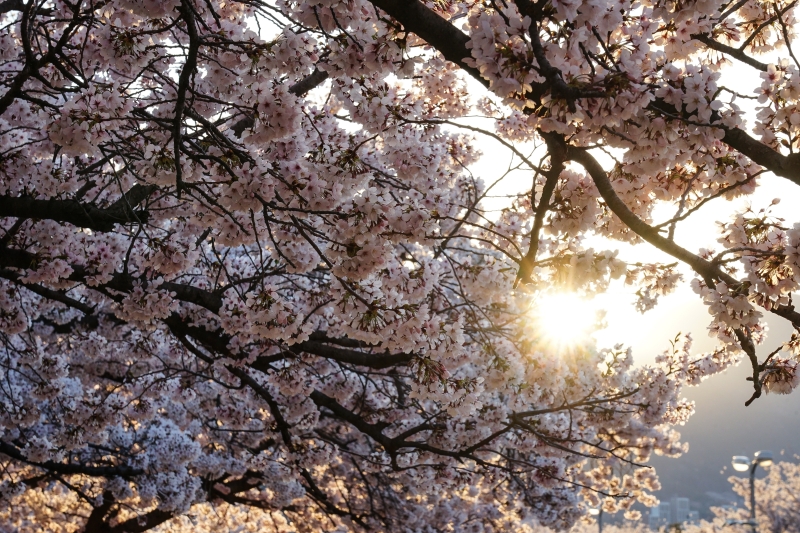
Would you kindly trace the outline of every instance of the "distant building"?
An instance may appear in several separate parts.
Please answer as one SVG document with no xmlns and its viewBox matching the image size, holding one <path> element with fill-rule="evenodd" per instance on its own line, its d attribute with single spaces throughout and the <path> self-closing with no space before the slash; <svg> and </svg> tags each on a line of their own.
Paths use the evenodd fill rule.
<svg viewBox="0 0 800 533">
<path fill-rule="evenodd" d="M 669 522 L 671 514 L 671 506 L 670 502 L 661 502 L 659 505 L 659 513 L 663 520 L 667 523 Z"/>
<path fill-rule="evenodd" d="M 699 522 L 699 511 L 693 511 L 690 507 L 690 499 L 681 497 L 674 497 L 669 501 L 663 501 L 656 507 L 651 508 L 648 518 L 648 527 L 654 531 L 673 525 L 693 524 Z"/>
<path fill-rule="evenodd" d="M 690 503 L 688 498 L 674 497 L 671 500 L 670 524 L 682 524 L 687 522 L 690 511 Z"/>
<path fill-rule="evenodd" d="M 648 525 L 649 529 L 653 531 L 657 531 L 661 526 L 660 506 L 657 506 L 650 509 L 649 514 L 648 521 Z"/>
<path fill-rule="evenodd" d="M 670 522 L 671 506 L 670 502 L 661 502 L 658 506 L 651 508 L 649 515 L 648 525 L 650 529 L 655 531 L 664 526 L 667 526 Z"/>
</svg>

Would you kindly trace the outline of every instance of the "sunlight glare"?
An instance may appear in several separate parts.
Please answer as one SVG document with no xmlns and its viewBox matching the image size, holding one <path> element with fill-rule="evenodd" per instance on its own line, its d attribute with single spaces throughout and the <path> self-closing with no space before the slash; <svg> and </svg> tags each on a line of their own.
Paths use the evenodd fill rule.
<svg viewBox="0 0 800 533">
<path fill-rule="evenodd" d="M 562 349 L 576 347 L 587 342 L 598 320 L 596 305 L 591 301 L 581 297 L 574 293 L 549 293 L 541 296 L 536 303 L 533 310 L 536 326 L 542 339 L 549 347 Z"/>
</svg>

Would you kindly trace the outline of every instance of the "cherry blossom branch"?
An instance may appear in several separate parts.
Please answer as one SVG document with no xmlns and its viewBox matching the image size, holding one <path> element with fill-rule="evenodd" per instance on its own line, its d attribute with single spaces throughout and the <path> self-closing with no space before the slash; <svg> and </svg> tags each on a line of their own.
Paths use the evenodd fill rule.
<svg viewBox="0 0 800 533">
<path fill-rule="evenodd" d="M 71 297 L 66 293 L 62 291 L 53 290 L 38 284 L 32 283 L 26 283 L 21 280 L 22 276 L 16 272 L 6 269 L 0 269 L 0 278 L 5 278 L 44 298 L 51 300 L 60 302 L 68 306 L 81 311 L 86 314 L 92 314 L 95 308 Z"/>
<path fill-rule="evenodd" d="M 561 70 L 553 66 L 548 59 L 539 35 L 539 21 L 540 11 L 536 4 L 528 0 L 514 0 L 521 14 L 529 16 L 531 20 L 528 33 L 531 41 L 531 48 L 542 75 L 547 79 L 547 83 L 554 99 L 561 99 L 565 100 L 570 111 L 575 111 L 575 101 L 584 98 L 604 98 L 609 96 L 605 91 L 586 90 L 566 84 Z M 539 100 L 539 94 L 534 99 Z"/>
<path fill-rule="evenodd" d="M 289 92 L 297 96 L 301 96 L 321 85 L 324 81 L 328 79 L 329 75 L 326 71 L 315 68 L 313 72 L 304 78 L 294 84 L 289 88 Z M 234 123 L 230 128 L 236 137 L 241 137 L 244 131 L 254 126 L 255 120 L 253 116 L 248 115 Z"/>
<path fill-rule="evenodd" d="M 745 155 L 754 162 L 764 167 L 776 175 L 787 179 L 796 185 L 800 185 L 800 154 L 783 155 L 770 147 L 756 140 L 739 128 L 731 128 L 723 127 L 724 134 L 722 141 L 731 147 Z"/>
<path fill-rule="evenodd" d="M 444 119 L 427 119 L 421 120 L 403 119 L 403 123 L 414 124 L 431 124 L 436 125 L 441 124 L 445 124 L 482 134 L 493 139 L 508 149 L 518 157 L 532 170 L 542 173 L 540 166 L 532 162 L 529 157 L 525 155 L 511 143 L 507 141 L 498 135 L 484 128 L 481 128 Z"/>
<path fill-rule="evenodd" d="M 751 44 L 762 31 L 784 15 L 785 13 L 793 8 L 798 0 L 794 0 L 788 4 L 782 11 L 776 11 L 775 15 L 774 15 L 763 22 L 747 37 L 740 47 L 743 51 L 747 46 Z"/>
<path fill-rule="evenodd" d="M 687 218 L 697 211 L 709 202 L 722 196 L 736 189 L 748 184 L 764 172 L 760 171 L 749 176 L 744 180 L 722 188 L 713 194 L 704 198 L 698 202 L 692 207 L 682 212 L 682 209 L 677 212 L 675 216 L 659 224 L 652 226 L 655 229 L 660 229 L 666 226 L 670 226 L 670 234 L 674 236 L 674 229 L 677 223 Z M 685 200 L 686 194 L 682 195 L 681 205 L 685 207 Z M 687 186 L 686 193 L 692 190 Z"/>
<path fill-rule="evenodd" d="M 124 466 L 95 466 L 71 463 L 63 463 L 52 461 L 38 462 L 28 460 L 20 449 L 5 441 L 0 441 L 0 453 L 18 461 L 46 470 L 68 475 L 78 474 L 95 477 L 110 477 L 114 476 L 127 477 L 141 475 L 145 472 L 141 469 Z"/>
<path fill-rule="evenodd" d="M 572 409 L 576 409 L 584 407 L 595 406 L 615 402 L 633 396 L 639 392 L 640 388 L 636 388 L 614 395 L 603 398 L 592 399 L 586 398 L 580 401 L 571 403 L 565 403 L 557 407 L 526 411 L 516 412 L 512 414 L 512 419 L 519 418 L 523 418 L 542 415 Z"/>
<path fill-rule="evenodd" d="M 795 55 L 791 45 L 791 40 L 789 36 L 789 32 L 785 22 L 783 18 L 782 14 L 779 9 L 777 3 L 773 2 L 773 8 L 777 16 L 786 47 L 787 51 L 797 67 L 800 68 L 800 62 Z"/>
<path fill-rule="evenodd" d="M 373 5 L 387 13 L 403 25 L 407 31 L 413 32 L 437 50 L 449 61 L 457 65 L 468 74 L 488 88 L 490 82 L 482 77 L 477 69 L 468 65 L 464 60 L 471 57 L 467 44 L 470 38 L 446 20 L 418 0 L 369 0 Z"/>
<path fill-rule="evenodd" d="M 187 56 L 179 77 L 173 132 L 173 150 L 175 162 L 176 191 L 179 198 L 183 187 L 181 158 L 182 144 L 181 138 L 183 125 L 183 114 L 186 103 L 186 94 L 197 65 L 197 56 L 200 44 L 195 21 L 194 7 L 190 4 L 191 0 L 183 0 L 181 4 L 181 13 L 186 25 L 189 42 Z"/>
<path fill-rule="evenodd" d="M 139 533 L 147 531 L 156 527 L 174 518 L 175 514 L 158 509 L 155 509 L 142 515 L 134 517 L 111 526 L 108 522 L 103 524 L 97 529 L 98 533 Z M 88 528 L 86 533 L 89 533 Z"/>
<path fill-rule="evenodd" d="M 22 17 L 20 27 L 22 35 L 22 45 L 26 60 L 22 70 L 14 77 L 7 91 L 0 98 L 0 115 L 4 114 L 13 101 L 20 96 L 25 83 L 32 77 L 37 77 L 38 71 L 45 66 L 54 62 L 57 56 L 62 55 L 62 51 L 81 21 L 79 14 L 80 3 L 71 8 L 73 17 L 63 30 L 62 34 L 56 43 L 48 43 L 49 48 L 47 53 L 36 59 L 30 46 L 30 26 L 35 15 L 40 9 L 39 3 L 35 1 L 30 1 L 22 6 Z M 15 5 L 11 3 L 12 9 Z"/>
<path fill-rule="evenodd" d="M 307 341 L 291 346 L 291 353 L 308 353 L 342 363 L 378 369 L 409 364 L 416 355 L 407 353 L 395 354 L 386 353 L 375 354 L 331 347 L 319 342 L 328 338 L 317 334 L 318 341 Z M 158 288 L 174 294 L 177 299 L 198 305 L 218 314 L 223 300 L 217 295 L 189 285 L 171 282 L 163 282 Z M 19 281 L 20 275 L 12 271 L 0 271 L 0 276 L 20 282 L 24 286 L 43 297 L 59 301 L 88 314 L 93 312 L 93 307 L 68 297 L 62 293 L 37 284 L 23 283 Z M 174 315 L 165 321 L 171 327 L 211 344 L 217 350 L 227 345 L 228 340 L 219 332 L 209 332 L 205 329 L 185 325 L 181 319 Z M 19 250 L 5 249 L 0 255 L 0 265 L 24 269 L 38 261 L 35 255 Z M 123 274 L 116 274 L 111 281 L 101 286 L 116 291 L 131 292 L 135 280 L 141 282 L 143 287 L 147 286 L 147 280 Z M 83 267 L 73 265 L 69 280 L 84 282 L 89 275 Z M 345 342 L 343 339 L 335 342 Z"/>
<path fill-rule="evenodd" d="M 726 54 L 760 71 L 765 72 L 767 71 L 768 65 L 755 59 L 748 55 L 740 48 L 735 48 L 720 42 L 705 34 L 696 34 L 691 36 L 692 38 L 702 43 L 708 47 L 719 52 Z"/>
<path fill-rule="evenodd" d="M 611 210 L 628 227 L 645 240 L 659 249 L 689 265 L 702 276 L 714 279 L 721 279 L 732 285 L 738 285 L 738 281 L 718 269 L 710 262 L 690 252 L 662 235 L 654 228 L 643 221 L 631 211 L 615 192 L 606 172 L 593 156 L 585 149 L 568 146 L 567 151 L 567 159 L 581 164 L 591 176 L 601 196 Z M 566 143 L 563 139 L 555 134 L 543 133 L 543 136 L 549 137 L 553 143 Z"/>
<path fill-rule="evenodd" d="M 411 363 L 417 355 L 409 353 L 404 353 L 392 354 L 387 352 L 383 353 L 373 353 L 361 352 L 353 350 L 346 350 L 329 346 L 320 342 L 309 341 L 305 341 L 292 346 L 288 349 L 293 353 L 298 354 L 305 352 L 341 363 L 371 368 L 377 370 L 399 366 L 405 366 Z"/>
<path fill-rule="evenodd" d="M 742 284 L 733 277 L 719 269 L 715 264 L 689 252 L 672 241 L 660 235 L 658 231 L 641 220 L 632 212 L 616 194 L 604 170 L 589 152 L 583 149 L 569 147 L 567 151 L 569 159 L 580 163 L 592 177 L 598 190 L 608 206 L 623 222 L 641 237 L 661 250 L 686 263 L 705 279 L 720 279 L 732 287 L 738 287 Z M 750 359 L 753 375 L 754 394 L 744 405 L 749 406 L 755 399 L 761 396 L 761 385 L 758 378 L 762 368 L 759 364 L 751 337 L 738 328 L 734 330 L 741 346 Z M 770 311 L 789 320 L 796 326 L 800 325 L 800 315 L 792 306 L 782 305 L 773 307 Z"/>
<path fill-rule="evenodd" d="M 0 5 L 0 14 L 4 14 L 13 11 L 21 11 L 26 7 L 22 0 L 4 0 Z"/>
<path fill-rule="evenodd" d="M 718 23 L 723 21 L 729 16 L 736 11 L 745 5 L 749 0 L 740 0 L 734 4 L 727 9 L 722 13 L 720 15 L 716 20 Z"/>
<path fill-rule="evenodd" d="M 752 374 L 751 378 L 753 382 L 754 391 L 752 396 L 745 402 L 745 406 L 749 406 L 753 401 L 762 395 L 762 387 L 760 377 L 760 372 L 762 368 L 758 361 L 756 349 L 751 336 L 746 332 L 740 328 L 735 328 L 734 332 L 743 350 L 747 355 L 751 365 L 752 370 Z"/>
<path fill-rule="evenodd" d="M 0 195 L 0 217 L 7 217 L 45 219 L 69 223 L 79 227 L 90 229 L 100 232 L 111 232 L 116 224 L 146 223 L 149 218 L 149 211 L 134 209 L 155 191 L 156 187 L 151 185 L 147 186 L 137 184 L 107 208 L 100 208 L 92 204 L 85 203 L 75 200 L 39 199 L 29 196 L 12 196 Z"/>
<path fill-rule="evenodd" d="M 550 168 L 542 173 L 546 179 L 538 204 L 535 208 L 534 222 L 531 232 L 529 248 L 526 254 L 520 261 L 515 287 L 520 280 L 524 285 L 531 282 L 531 274 L 535 265 L 538 252 L 539 236 L 544 223 L 544 219 L 550 207 L 550 200 L 558 181 L 559 177 L 564 169 L 564 165 L 566 158 L 566 152 L 561 144 L 551 142 L 546 139 L 550 156 Z"/>
<path fill-rule="evenodd" d="M 375 5 L 403 23 L 405 27 L 427 41 L 449 59 L 457 64 L 475 79 L 488 86 L 488 82 L 476 71 L 451 58 L 469 57 L 469 50 L 466 46 L 469 38 L 444 19 L 415 0 L 409 4 L 415 16 L 419 18 L 420 22 L 404 10 L 404 4 L 398 1 L 376 0 Z M 716 126 L 722 128 L 725 133 L 722 141 L 745 155 L 756 163 L 765 167 L 777 175 L 788 179 L 794 183 L 800 185 L 800 154 L 783 155 L 766 145 L 754 139 L 741 129 Z M 567 86 L 559 74 L 549 70 L 550 76 L 549 82 L 558 84 L 564 94 L 571 97 L 578 97 L 571 88 Z M 525 0 L 521 0 L 520 9 L 524 14 L 533 9 L 533 4 Z M 657 101 L 650 105 L 657 111 L 672 107 L 667 104 Z M 540 49 L 536 61 L 540 59 L 546 63 L 539 63 L 546 69 L 549 64 Z"/>
</svg>

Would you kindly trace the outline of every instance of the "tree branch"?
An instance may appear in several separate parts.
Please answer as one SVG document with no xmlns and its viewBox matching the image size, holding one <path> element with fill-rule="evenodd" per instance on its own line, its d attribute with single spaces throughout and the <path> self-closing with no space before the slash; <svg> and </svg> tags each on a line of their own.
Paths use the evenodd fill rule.
<svg viewBox="0 0 800 533">
<path fill-rule="evenodd" d="M 297 96 L 302 96 L 327 80 L 329 76 L 327 72 L 316 68 L 313 72 L 290 87 L 289 92 Z M 230 128 L 236 137 L 241 137 L 244 131 L 252 127 L 255 122 L 253 116 L 247 116 L 234 123 Z"/>
<path fill-rule="evenodd" d="M 385 12 L 402 24 L 406 30 L 415 34 L 427 42 L 444 56 L 449 61 L 454 63 L 488 88 L 490 82 L 482 77 L 479 70 L 466 64 L 464 60 L 472 56 L 466 44 L 471 40 L 469 36 L 465 34 L 418 0 L 369 0 L 372 4 Z"/>
<path fill-rule="evenodd" d="M 69 296 L 64 292 L 51 289 L 37 284 L 27 283 L 20 280 L 22 276 L 16 272 L 6 269 L 0 269 L 0 277 L 9 280 L 26 289 L 44 298 L 60 302 L 68 306 L 81 311 L 86 314 L 92 314 L 95 309 L 91 306 L 79 301 Z"/>
<path fill-rule="evenodd" d="M 11 217 L 27 219 L 45 219 L 60 222 L 66 222 L 78 227 L 90 229 L 100 232 L 108 232 L 113 231 L 115 224 L 146 223 L 149 218 L 149 211 L 133 209 L 149 196 L 157 187 L 153 185 L 143 185 L 137 184 L 112 205 L 107 208 L 100 208 L 92 204 L 82 202 L 75 200 L 39 199 L 29 196 L 13 196 L 0 195 L 0 217 Z"/>
<path fill-rule="evenodd" d="M 189 4 L 191 0 L 184 0 L 181 4 L 181 13 L 187 27 L 187 33 L 189 37 L 189 46 L 187 56 L 179 78 L 173 130 L 173 149 L 175 161 L 176 189 L 179 197 L 183 186 L 181 160 L 181 143 L 183 113 L 186 102 L 186 95 L 192 77 L 196 69 L 198 51 L 200 43 L 195 22 L 194 7 Z"/>
<path fill-rule="evenodd" d="M 107 467 L 99 466 L 91 466 L 69 463 L 61 463 L 52 461 L 40 462 L 42 463 L 27 460 L 18 448 L 9 443 L 0 441 L 0 454 L 3 454 L 11 458 L 42 469 L 68 475 L 75 474 L 80 474 L 95 477 L 130 477 L 144 474 L 144 470 L 125 466 L 111 466 Z"/>
<path fill-rule="evenodd" d="M 705 34 L 692 35 L 692 38 L 704 44 L 711 49 L 727 54 L 741 62 L 753 67 L 762 72 L 766 72 L 768 65 L 753 58 L 746 54 L 744 51 L 719 42 Z"/>
<path fill-rule="evenodd" d="M 538 253 L 539 235 L 543 226 L 545 216 L 549 209 L 550 200 L 557 184 L 559 176 L 564 169 L 566 154 L 565 145 L 547 140 L 551 137 L 545 137 L 550 157 L 551 168 L 543 173 L 546 179 L 538 204 L 535 208 L 534 222 L 531 233 L 529 249 L 525 256 L 521 259 L 515 285 L 519 282 L 526 284 L 531 281 L 531 275 Z"/>
</svg>

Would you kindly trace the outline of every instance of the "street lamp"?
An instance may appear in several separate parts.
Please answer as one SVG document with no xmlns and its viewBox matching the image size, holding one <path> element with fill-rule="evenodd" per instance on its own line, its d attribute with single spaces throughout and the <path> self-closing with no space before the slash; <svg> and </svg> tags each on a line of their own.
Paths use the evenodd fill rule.
<svg viewBox="0 0 800 533">
<path fill-rule="evenodd" d="M 753 526 L 756 524 L 750 520 L 749 520 L 727 519 L 724 524 L 725 526 L 738 525 L 748 525 Z"/>
<path fill-rule="evenodd" d="M 603 525 L 603 520 L 602 522 L 603 515 L 603 511 L 601 506 L 596 508 L 589 508 L 589 514 L 593 516 L 597 516 L 598 528 L 598 533 L 602 533 Z"/>
<path fill-rule="evenodd" d="M 756 532 L 756 516 L 754 479 L 757 466 L 760 465 L 765 468 L 769 467 L 773 462 L 773 455 L 771 451 L 757 451 L 752 461 L 746 456 L 733 456 L 732 461 L 733 469 L 739 472 L 744 472 L 750 470 L 749 478 L 750 482 L 750 520 L 748 521 L 754 533 Z"/>
</svg>

